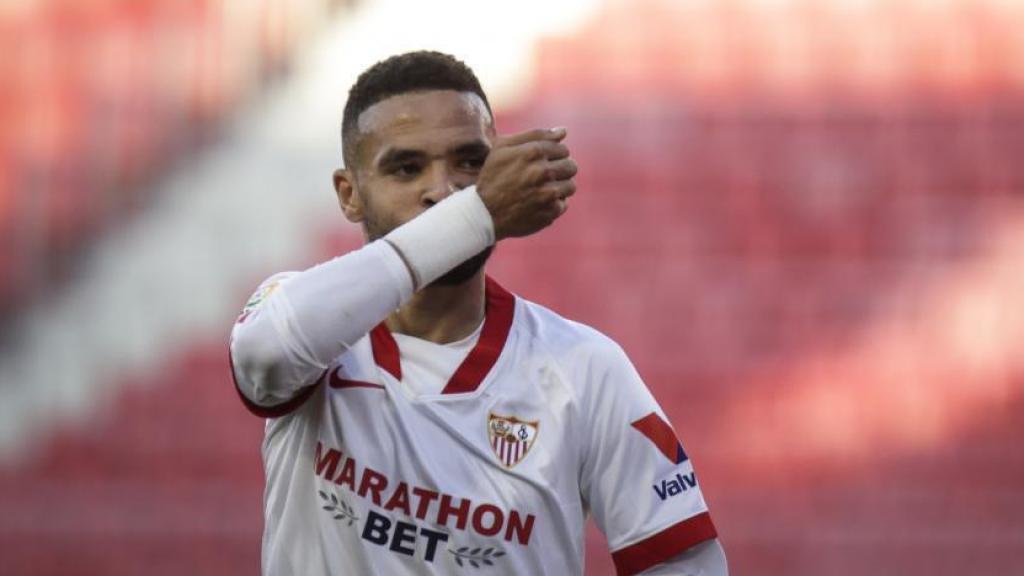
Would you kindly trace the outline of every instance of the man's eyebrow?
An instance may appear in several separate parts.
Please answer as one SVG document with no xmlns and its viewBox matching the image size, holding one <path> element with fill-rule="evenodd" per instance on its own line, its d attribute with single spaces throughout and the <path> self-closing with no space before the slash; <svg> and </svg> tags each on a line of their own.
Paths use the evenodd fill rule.
<svg viewBox="0 0 1024 576">
<path fill-rule="evenodd" d="M 486 156 L 490 151 L 490 147 L 484 140 L 474 140 L 474 141 L 461 144 L 452 149 L 450 153 L 456 156 L 478 155 L 482 155 Z"/>
<path fill-rule="evenodd" d="M 410 149 L 393 148 L 388 150 L 378 158 L 377 165 L 383 165 L 397 164 L 403 162 L 419 160 L 425 156 L 425 153 L 421 151 Z"/>
</svg>

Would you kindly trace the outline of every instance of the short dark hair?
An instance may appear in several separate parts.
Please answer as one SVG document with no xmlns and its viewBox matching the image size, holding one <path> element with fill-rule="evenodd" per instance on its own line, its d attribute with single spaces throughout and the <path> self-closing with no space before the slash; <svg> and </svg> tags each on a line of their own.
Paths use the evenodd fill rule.
<svg viewBox="0 0 1024 576">
<path fill-rule="evenodd" d="M 490 104 L 476 76 L 466 64 L 450 55 L 439 52 L 422 50 L 396 55 L 376 63 L 361 74 L 351 88 L 344 110 L 341 133 L 343 158 L 347 167 L 354 158 L 358 117 L 371 106 L 390 97 L 407 93 L 434 90 L 452 90 L 460 92 L 470 92 L 480 97 L 490 114 Z"/>
</svg>

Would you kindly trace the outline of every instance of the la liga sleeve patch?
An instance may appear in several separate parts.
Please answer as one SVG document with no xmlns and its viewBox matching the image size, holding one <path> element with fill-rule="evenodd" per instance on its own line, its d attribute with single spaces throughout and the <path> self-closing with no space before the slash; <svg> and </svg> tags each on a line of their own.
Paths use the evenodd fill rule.
<svg viewBox="0 0 1024 576">
<path fill-rule="evenodd" d="M 269 297 L 279 286 L 281 281 L 279 277 L 272 277 L 257 289 L 257 290 L 246 303 L 240 315 L 236 320 L 236 323 L 243 323 L 253 313 L 255 309 Z"/>
</svg>

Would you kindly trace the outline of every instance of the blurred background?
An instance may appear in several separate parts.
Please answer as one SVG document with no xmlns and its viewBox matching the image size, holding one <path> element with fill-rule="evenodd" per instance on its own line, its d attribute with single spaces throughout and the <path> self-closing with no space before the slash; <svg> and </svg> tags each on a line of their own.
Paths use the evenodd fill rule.
<svg viewBox="0 0 1024 576">
<path fill-rule="evenodd" d="M 226 361 L 227 332 L 250 291 L 271 272 L 301 268 L 361 245 L 360 231 L 342 220 L 329 179 L 340 160 L 338 133 L 346 90 L 360 70 L 382 57 L 408 49 L 433 48 L 453 52 L 476 69 L 495 104 L 500 132 L 564 124 L 581 171 L 571 211 L 556 226 L 534 237 L 501 244 L 490 272 L 512 290 L 604 331 L 622 344 L 662 403 L 694 460 L 735 575 L 1024 575 L 1024 124 L 1024 3 L 1017 0 L 520 0 L 514 3 L 303 0 L 0 0 L 0 532 L 0 573 L 14 575 L 257 574 L 262 518 L 261 422 L 244 411 L 232 387 Z M 588 532 L 588 575 L 614 574 L 601 534 Z"/>
</svg>

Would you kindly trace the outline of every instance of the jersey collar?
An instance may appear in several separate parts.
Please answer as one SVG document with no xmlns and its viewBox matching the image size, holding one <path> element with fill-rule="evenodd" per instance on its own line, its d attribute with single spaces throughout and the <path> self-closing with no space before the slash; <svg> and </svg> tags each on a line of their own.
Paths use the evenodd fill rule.
<svg viewBox="0 0 1024 576">
<path fill-rule="evenodd" d="M 515 304 L 515 297 L 488 276 L 486 280 L 485 295 L 485 318 L 478 341 L 461 364 L 453 374 L 441 394 L 454 394 L 472 392 L 476 390 L 497 361 L 507 340 L 513 320 Z M 399 348 L 386 324 L 382 321 L 370 333 L 370 340 L 374 359 L 377 365 L 398 380 L 402 378 Z"/>
</svg>

